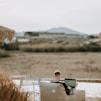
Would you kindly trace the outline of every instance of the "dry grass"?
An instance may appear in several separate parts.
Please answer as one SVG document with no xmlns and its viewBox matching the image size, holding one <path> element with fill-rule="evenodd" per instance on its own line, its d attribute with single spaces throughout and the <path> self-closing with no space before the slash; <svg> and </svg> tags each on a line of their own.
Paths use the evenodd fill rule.
<svg viewBox="0 0 101 101">
<path fill-rule="evenodd" d="M 20 50 L 27 52 L 65 52 L 72 51 L 70 52 L 77 51 L 79 47 L 80 46 L 75 45 L 71 45 L 73 46 L 69 45 L 56 44 L 42 43 L 44 44 L 39 44 L 29 45 L 31 44 L 24 45 L 20 45 Z"/>
<path fill-rule="evenodd" d="M 0 61 L 0 69 L 4 70 L 2 71 L 7 71 L 9 74 L 14 75 L 24 75 L 38 77 L 51 77 L 55 76 L 53 74 L 54 70 L 59 69 L 62 71 L 62 77 L 66 77 L 81 78 L 101 78 L 101 53 L 32 53 L 16 52 L 12 52 L 12 57 L 8 58 L 1 58 Z"/>
<path fill-rule="evenodd" d="M 60 43 L 62 44 L 58 43 L 42 43 L 38 44 L 28 44 L 26 45 L 24 44 L 25 45 L 21 45 L 20 44 L 19 49 L 26 52 L 101 52 L 101 46 L 93 45 L 85 45 L 81 46 L 77 44 L 69 44 L 65 43 L 67 44 L 64 44 Z"/>
<path fill-rule="evenodd" d="M 7 54 L 9 53 L 4 50 L 0 49 L 0 58 L 5 57 L 10 57 L 10 54 Z"/>
<path fill-rule="evenodd" d="M 0 73 L 0 101 L 29 101 L 28 94 L 28 93 L 21 92 L 20 90 L 13 82 L 8 76 L 9 75 L 3 74 L 5 73 Z"/>
<path fill-rule="evenodd" d="M 101 101 L 101 98 L 86 98 L 86 101 Z"/>
<path fill-rule="evenodd" d="M 4 42 L 6 38 L 10 41 L 11 41 L 15 33 L 15 31 L 10 29 L 6 27 L 0 26 L 0 42 L 3 43 L 4 43 Z"/>
</svg>

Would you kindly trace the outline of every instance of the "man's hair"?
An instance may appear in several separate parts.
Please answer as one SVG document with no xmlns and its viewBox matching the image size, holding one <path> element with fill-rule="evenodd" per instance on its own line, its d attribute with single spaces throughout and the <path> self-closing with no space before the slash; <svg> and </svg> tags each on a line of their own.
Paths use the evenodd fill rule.
<svg viewBox="0 0 101 101">
<path fill-rule="evenodd" d="M 62 74 L 60 72 L 56 72 L 55 75 L 56 76 Z"/>
</svg>

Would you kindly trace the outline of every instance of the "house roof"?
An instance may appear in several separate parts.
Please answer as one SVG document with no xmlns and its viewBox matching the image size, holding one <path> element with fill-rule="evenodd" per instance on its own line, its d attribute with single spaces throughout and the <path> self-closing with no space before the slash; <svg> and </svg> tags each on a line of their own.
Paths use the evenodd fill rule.
<svg viewBox="0 0 101 101">
<path fill-rule="evenodd" d="M 7 39 L 10 41 L 11 41 L 15 33 L 15 31 L 6 27 L 0 26 L 0 42 L 4 42 L 6 38 Z"/>
</svg>

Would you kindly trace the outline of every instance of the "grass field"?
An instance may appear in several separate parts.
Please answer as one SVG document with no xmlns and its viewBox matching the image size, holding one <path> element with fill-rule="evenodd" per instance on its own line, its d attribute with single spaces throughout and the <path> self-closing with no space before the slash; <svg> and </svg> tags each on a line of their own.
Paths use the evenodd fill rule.
<svg viewBox="0 0 101 101">
<path fill-rule="evenodd" d="M 86 101 L 101 101 L 101 98 L 87 98 Z"/>
<path fill-rule="evenodd" d="M 101 61 L 100 63 L 101 57 L 101 53 L 67 53 L 27 53 L 18 51 L 14 52 L 15 51 L 11 52 L 10 50 L 9 54 L 11 54 L 11 57 L 5 58 L 0 58 L 0 71 L 3 71 L 8 74 L 13 75 L 24 75 L 36 77 L 54 77 L 54 73 L 53 75 L 54 70 L 59 69 L 60 69 L 62 73 L 62 77 L 83 78 L 101 78 Z M 86 98 L 86 101 L 101 101 L 101 99 L 99 98 Z"/>
<path fill-rule="evenodd" d="M 33 53 L 15 52 L 10 52 L 11 55 L 12 53 L 12 57 L 6 58 L 0 58 L 0 70 L 4 71 L 12 75 L 24 75 L 38 77 L 51 77 L 55 76 L 53 74 L 54 70 L 59 69 L 60 69 L 62 73 L 62 77 L 66 77 L 81 78 L 101 78 L 101 53 Z"/>
</svg>

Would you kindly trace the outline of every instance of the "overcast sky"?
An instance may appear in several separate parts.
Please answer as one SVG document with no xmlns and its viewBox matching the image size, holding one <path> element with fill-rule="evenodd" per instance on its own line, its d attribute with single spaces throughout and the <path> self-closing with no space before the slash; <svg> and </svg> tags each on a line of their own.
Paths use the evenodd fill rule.
<svg viewBox="0 0 101 101">
<path fill-rule="evenodd" d="M 33 30 L 45 30 L 49 29 L 53 27 L 67 27 L 81 32 L 88 33 L 97 33 L 101 32 L 101 0 L 0 0 L 0 25 L 9 27 L 15 29 L 16 31 Z"/>
</svg>

